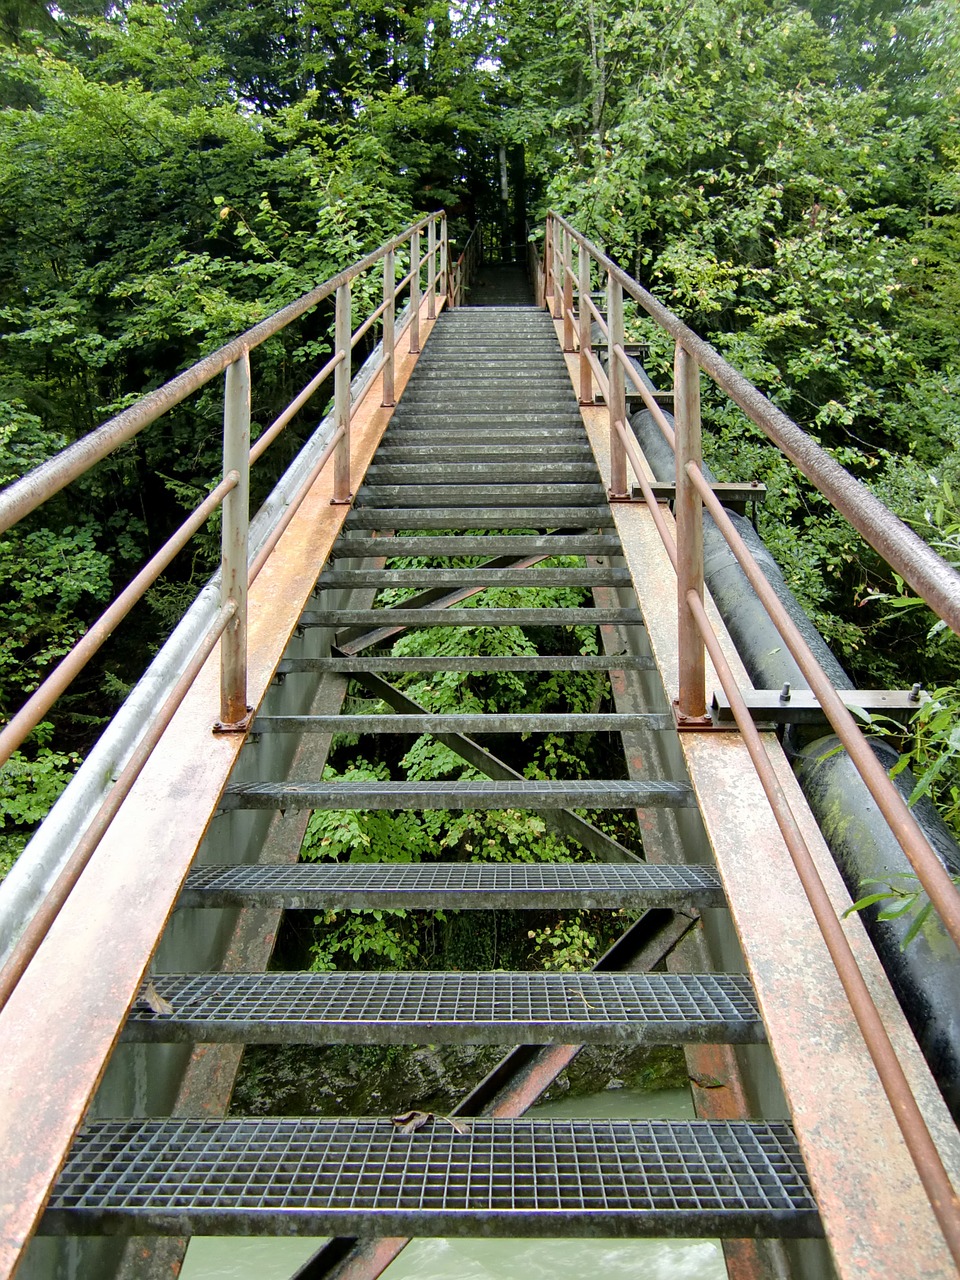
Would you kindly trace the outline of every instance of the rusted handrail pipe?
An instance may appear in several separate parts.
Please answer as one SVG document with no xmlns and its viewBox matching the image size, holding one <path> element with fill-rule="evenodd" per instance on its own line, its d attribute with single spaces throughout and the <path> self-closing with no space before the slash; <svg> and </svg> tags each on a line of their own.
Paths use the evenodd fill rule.
<svg viewBox="0 0 960 1280">
<path fill-rule="evenodd" d="M 636 439 L 623 421 L 617 420 L 616 428 L 632 466 L 639 486 L 672 566 L 677 570 L 678 556 L 676 542 L 669 532 L 658 501 L 644 471 Z"/>
<path fill-rule="evenodd" d="M 587 251 L 660 326 L 672 335 L 740 408 L 766 434 L 863 537 L 956 633 L 960 634 L 960 574 L 876 498 L 867 487 L 853 477 L 820 446 L 710 346 L 557 213 L 551 215 Z"/>
<path fill-rule="evenodd" d="M 791 653 L 919 878 L 952 938 L 960 947 L 960 895 L 949 874 L 935 853 L 913 814 L 877 759 L 851 713 L 842 701 L 776 593 L 767 580 L 700 469 L 692 464 L 684 468 L 752 586 Z"/>
<path fill-rule="evenodd" d="M 4 1006 L 40 946 L 156 746 L 235 613 L 235 606 L 229 603 L 221 609 L 162 706 L 158 714 L 138 743 L 132 755 L 23 932 L 0 972 L 0 1010 Z"/>
<path fill-rule="evenodd" d="M 345 358 L 345 353 L 337 352 L 321 369 L 261 436 L 253 444 L 250 451 L 250 464 L 255 463 L 263 453 L 326 379 Z"/>
<path fill-rule="evenodd" d="M 925 1121 L 815 863 L 768 756 L 759 733 L 711 625 L 702 601 L 695 591 L 688 592 L 687 602 L 707 649 L 804 890 L 894 1114 L 953 1259 L 960 1268 L 960 1202 Z"/>
<path fill-rule="evenodd" d="M 670 447 L 675 453 L 676 447 L 676 433 L 668 422 L 662 408 L 657 402 L 631 362 L 629 357 L 621 346 L 617 344 L 614 349 L 616 355 L 623 367 L 625 372 L 642 398 L 647 409 L 650 413 Z"/>
<path fill-rule="evenodd" d="M 431 221 L 444 215 L 438 213 L 428 215 L 373 252 L 209 355 L 33 470 L 0 493 L 0 533 L 5 531 L 127 441 L 243 356 L 245 351 L 253 350 L 380 260 L 388 252 L 399 247 Z"/>
<path fill-rule="evenodd" d="M 4 764 L 65 690 L 98 651 L 120 623 L 218 506 L 227 493 L 237 487 L 239 474 L 232 470 L 197 508 L 178 530 L 150 560 L 36 690 L 0 733 L 0 767 Z"/>
</svg>

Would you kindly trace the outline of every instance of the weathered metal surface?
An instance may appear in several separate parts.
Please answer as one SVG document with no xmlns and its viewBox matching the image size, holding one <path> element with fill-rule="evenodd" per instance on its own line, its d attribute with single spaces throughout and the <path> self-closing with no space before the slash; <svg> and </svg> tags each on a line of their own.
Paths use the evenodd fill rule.
<svg viewBox="0 0 960 1280">
<path fill-rule="evenodd" d="M 262 1118 L 213 1123 L 187 1120 L 107 1122 L 89 1126 L 77 1141 L 42 1222 L 45 1233 L 152 1233 L 234 1234 L 254 1227 L 257 1234 L 356 1234 L 367 1231 L 438 1236 L 767 1236 L 806 1237 L 820 1235 L 819 1217 L 790 1125 L 749 1122 L 470 1119 L 429 1117 L 422 1128 L 406 1133 L 388 1119 Z"/>
<path fill-rule="evenodd" d="M 339 779 L 329 782 L 273 783 L 230 783 L 221 794 L 220 807 L 223 811 L 239 809 L 402 809 L 481 810 L 518 808 L 528 810 L 589 807 L 604 808 L 631 808 L 651 805 L 692 806 L 695 802 L 689 785 L 667 781 L 630 783 L 616 780 L 566 781 L 562 782 L 533 780 L 509 781 L 472 779 L 446 782 L 379 781 L 367 782 Z"/>
<path fill-rule="evenodd" d="M 620 654 L 607 656 L 596 655 L 550 656 L 479 655 L 450 658 L 443 656 L 380 656 L 364 657 L 360 656 L 296 659 L 285 659 L 278 665 L 278 675 L 309 671 L 339 671 L 355 673 L 392 673 L 454 671 L 483 673 L 505 671 L 550 672 L 577 670 L 582 671 L 602 671 L 650 669 L 653 660 L 639 655 Z"/>
<path fill-rule="evenodd" d="M 596 974 L 485 972 L 378 971 L 370 973 L 158 974 L 150 981 L 172 1012 L 156 1013 L 142 997 L 131 1011 L 123 1034 L 126 1041 L 273 1044 L 550 1044 L 561 1043 L 606 1044 L 761 1043 L 765 1037 L 748 980 L 741 975 L 683 974 Z"/>
<path fill-rule="evenodd" d="M 406 715 L 273 716 L 258 717 L 252 725 L 253 732 L 336 733 L 380 734 L 387 733 L 416 734 L 450 732 L 474 734 L 616 732 L 645 726 L 657 730 L 673 728 L 672 717 L 663 714 L 621 715 L 610 713 L 534 713 L 498 714 L 494 713 L 448 714 L 428 713 L 422 716 Z"/>
<path fill-rule="evenodd" d="M 211 736 L 210 727 L 218 705 L 219 663 L 209 660 L 120 812 L 0 1016 L 0 1049 L 10 1084 L 7 1105 L 0 1114 L 0 1277 L 11 1275 L 94 1090 L 182 882 L 242 746 L 242 735 Z M 249 702 L 258 705 L 315 582 L 316 574 L 344 521 L 347 509 L 331 506 L 332 477 L 324 473 L 284 534 L 285 554 L 268 562 L 250 594 Z M 356 473 L 363 474 L 391 412 L 378 407 L 381 385 L 377 378 L 355 411 L 353 426 Z M 404 356 L 398 362 L 398 384 L 404 384 L 414 362 Z M 36 1036 L 36 1010 L 44 1009 L 46 1032 L 42 1039 Z M 100 964 L 107 937 L 111 950 L 110 971 Z M 170 822 L 170 803 L 177 805 L 178 821 Z M 118 919 L 127 922 L 124 931 L 115 930 Z"/>
<path fill-rule="evenodd" d="M 807 690 L 792 690 L 788 684 L 784 689 L 759 689 L 741 691 L 744 703 L 755 720 L 781 724 L 828 724 L 827 717 L 815 694 Z M 854 712 L 861 711 L 906 721 L 913 716 L 922 702 L 928 699 L 929 695 L 908 690 L 840 689 L 837 693 L 843 704 Z M 712 706 L 713 714 L 718 721 L 727 722 L 734 719 L 729 700 L 721 688 L 713 691 Z"/>
<path fill-rule="evenodd" d="M 388 909 L 604 909 L 666 907 L 688 910 L 725 905 L 720 883 L 712 867 L 699 865 L 661 866 L 642 863 L 481 863 L 443 862 L 421 863 L 367 863 L 305 862 L 286 867 L 255 865 L 207 865 L 191 870 L 178 904 L 185 907 L 234 907 L 257 903 L 292 909 L 326 910 L 378 906 Z"/>
<path fill-rule="evenodd" d="M 905 1146 L 756 775 L 738 736 L 687 734 L 680 742 L 715 855 L 818 1201 L 837 1272 L 842 1277 L 887 1277 L 894 1257 L 900 1277 L 953 1277 L 956 1271 Z M 617 505 L 614 516 L 638 590 L 650 640 L 668 689 L 677 688 L 674 582 L 669 560 L 646 508 Z M 842 923 L 951 1173 L 960 1169 L 960 1141 L 859 921 L 852 917 Z M 777 742 L 767 734 L 764 744 L 839 915 L 850 902 L 841 880 Z M 583 411 L 602 474 L 607 466 L 605 423 L 591 421 L 594 410 Z M 727 658 L 743 684 L 749 683 L 715 613 L 713 619 Z M 708 684 L 716 683 L 716 674 L 708 667 Z"/>
</svg>

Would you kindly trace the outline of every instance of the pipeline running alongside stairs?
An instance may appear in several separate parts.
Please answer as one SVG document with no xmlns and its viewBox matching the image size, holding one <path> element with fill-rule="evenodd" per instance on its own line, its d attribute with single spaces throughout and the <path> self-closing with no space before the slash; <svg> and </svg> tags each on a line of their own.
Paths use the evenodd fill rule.
<svg viewBox="0 0 960 1280">
<path fill-rule="evenodd" d="M 640 713 L 432 715 L 389 684 L 404 671 L 442 678 L 445 671 L 631 671 L 650 664 L 637 656 L 403 657 L 386 648 L 406 628 L 642 626 L 637 609 L 454 607 L 488 586 L 628 587 L 611 516 L 549 316 L 533 307 L 463 309 L 441 315 L 386 433 L 301 626 L 336 629 L 336 647 L 329 658 L 286 658 L 279 671 L 350 674 L 393 709 L 376 716 L 259 717 L 253 733 L 433 733 L 486 776 L 481 780 L 376 783 L 255 781 L 228 786 L 222 808 L 529 809 L 591 851 L 597 861 L 573 865 L 320 863 L 197 868 L 187 880 L 181 903 L 190 908 L 261 905 L 303 908 L 638 908 L 660 913 L 720 906 L 724 896 L 712 867 L 645 864 L 573 810 L 693 805 L 686 781 L 603 779 L 536 782 L 517 775 L 472 738 L 484 734 L 661 731 L 668 718 Z M 57 1234 L 291 1234 L 348 1237 L 455 1234 L 804 1236 L 820 1234 L 818 1215 L 792 1130 L 786 1123 L 525 1120 L 479 1107 L 404 1133 L 389 1117 L 98 1120 L 82 1130 L 46 1211 L 42 1231 Z M 758 1043 L 765 1035 L 750 984 L 743 974 L 632 972 L 630 956 L 622 970 L 587 973 L 425 973 L 421 972 L 160 974 L 153 980 L 172 1013 L 137 1006 L 124 1033 L 128 1040 L 210 1043 L 494 1043 L 508 1045 Z M 337 610 L 324 605 L 328 591 L 416 587 L 401 607 Z M 401 530 L 404 556 L 489 558 L 476 568 L 371 569 Z M 588 556 L 587 568 L 539 567 L 545 559 Z"/>
</svg>

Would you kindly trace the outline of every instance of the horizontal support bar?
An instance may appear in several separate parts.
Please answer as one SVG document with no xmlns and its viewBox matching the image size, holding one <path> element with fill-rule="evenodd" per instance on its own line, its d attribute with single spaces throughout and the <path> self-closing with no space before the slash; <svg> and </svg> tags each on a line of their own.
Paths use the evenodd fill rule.
<svg viewBox="0 0 960 1280">
<path fill-rule="evenodd" d="M 780 690 L 741 690 L 741 695 L 754 720 L 762 722 L 804 724 L 829 724 L 828 719 L 815 695 L 809 690 L 791 689 L 787 685 L 787 693 Z M 878 716 L 907 722 L 930 696 L 924 692 L 908 690 L 836 690 L 845 707 L 855 714 L 859 711 L 867 713 L 866 717 Z M 729 700 L 721 688 L 713 694 L 713 711 L 715 719 L 721 723 L 734 722 L 734 715 Z"/>
</svg>

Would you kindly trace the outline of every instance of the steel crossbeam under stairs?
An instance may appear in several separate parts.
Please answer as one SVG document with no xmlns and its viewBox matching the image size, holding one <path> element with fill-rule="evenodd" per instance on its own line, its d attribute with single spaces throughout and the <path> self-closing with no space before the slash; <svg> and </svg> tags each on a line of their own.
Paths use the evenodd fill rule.
<svg viewBox="0 0 960 1280">
<path fill-rule="evenodd" d="M 301 1274 L 375 1276 L 391 1258 L 409 1235 L 705 1235 L 790 1241 L 786 1248 L 741 1244 L 728 1251 L 732 1277 L 883 1276 L 946 1276 L 939 1248 L 901 1250 L 920 1202 L 899 1138 L 843 1017 L 824 1005 L 837 997 L 772 829 L 741 801 L 752 786 L 727 734 L 680 746 L 667 705 L 675 674 L 664 617 L 671 580 L 640 511 L 607 505 L 607 448 L 592 409 L 579 410 L 550 315 L 529 306 L 443 312 L 392 414 L 371 415 L 364 446 L 370 464 L 349 513 L 330 508 L 325 490 L 284 538 L 252 599 L 254 730 L 244 749 L 201 731 L 203 684 L 171 731 L 167 759 L 130 797 L 98 860 L 118 881 L 101 906 L 81 894 L 56 931 L 100 922 L 123 901 L 140 914 L 107 979 L 93 978 L 94 1011 L 62 1012 L 53 1037 L 75 1035 L 88 1080 L 36 1111 L 78 1123 L 124 1010 L 130 1010 L 113 1063 L 53 1190 L 23 1274 L 43 1276 L 60 1235 L 109 1240 L 76 1274 L 151 1275 L 150 1246 L 123 1262 L 108 1238 L 264 1233 L 335 1237 Z M 581 909 L 641 912 L 640 919 L 593 973 L 220 972 L 214 942 L 184 945 L 185 937 L 228 937 L 235 922 L 281 909 Z M 213 1102 L 116 1087 L 173 1052 L 189 1076 L 204 1056 L 244 1043 L 446 1043 L 521 1045 L 452 1117 L 428 1117 L 406 1132 L 388 1118 L 216 1118 Z M 598 858 L 569 864 L 431 863 L 294 862 L 308 811 L 320 809 L 531 809 Z M 701 1121 L 526 1121 L 521 1114 L 583 1043 L 687 1044 L 690 1066 L 710 1060 L 723 1077 L 703 1084 Z M 593 712 L 433 714 L 390 680 L 505 671 L 531 683 L 565 671 L 594 672 L 608 693 Z M 334 734 L 433 734 L 472 767 L 462 780 L 327 781 L 321 769 Z M 574 734 L 585 730 L 624 735 L 626 758 L 609 778 L 526 779 L 469 735 Z M 450 627 L 535 629 L 542 652 L 445 656 L 442 637 Z M 629 849 L 575 809 L 636 811 L 643 848 Z M 537 589 L 596 590 L 594 606 L 536 607 Z M 398 636 L 428 627 L 439 642 L 433 656 L 386 650 Z M 348 678 L 382 701 L 371 716 L 341 711 Z M 602 627 L 605 651 L 580 655 L 573 628 Z M 874 964 L 870 972 L 900 1042 L 909 1039 Z M 485 604 L 484 592 L 524 587 L 524 606 Z M 440 567 L 391 568 L 399 556 L 440 559 Z M 142 855 L 142 877 L 131 901 L 130 847 Z M 146 988 L 144 968 L 179 892 Z M 24 1026 L 15 995 L 0 1028 Z M 65 954 L 92 964 L 93 942 Z M 286 861 L 258 861 L 263 840 Z M 376 591 L 411 592 L 385 608 Z M 878 1188 L 893 1168 L 894 1197 Z M 459 556 L 497 561 L 459 567 Z M 237 1057 L 214 1058 L 231 1074 Z M 841 1116 L 847 1133 L 824 1131 Z"/>
</svg>

